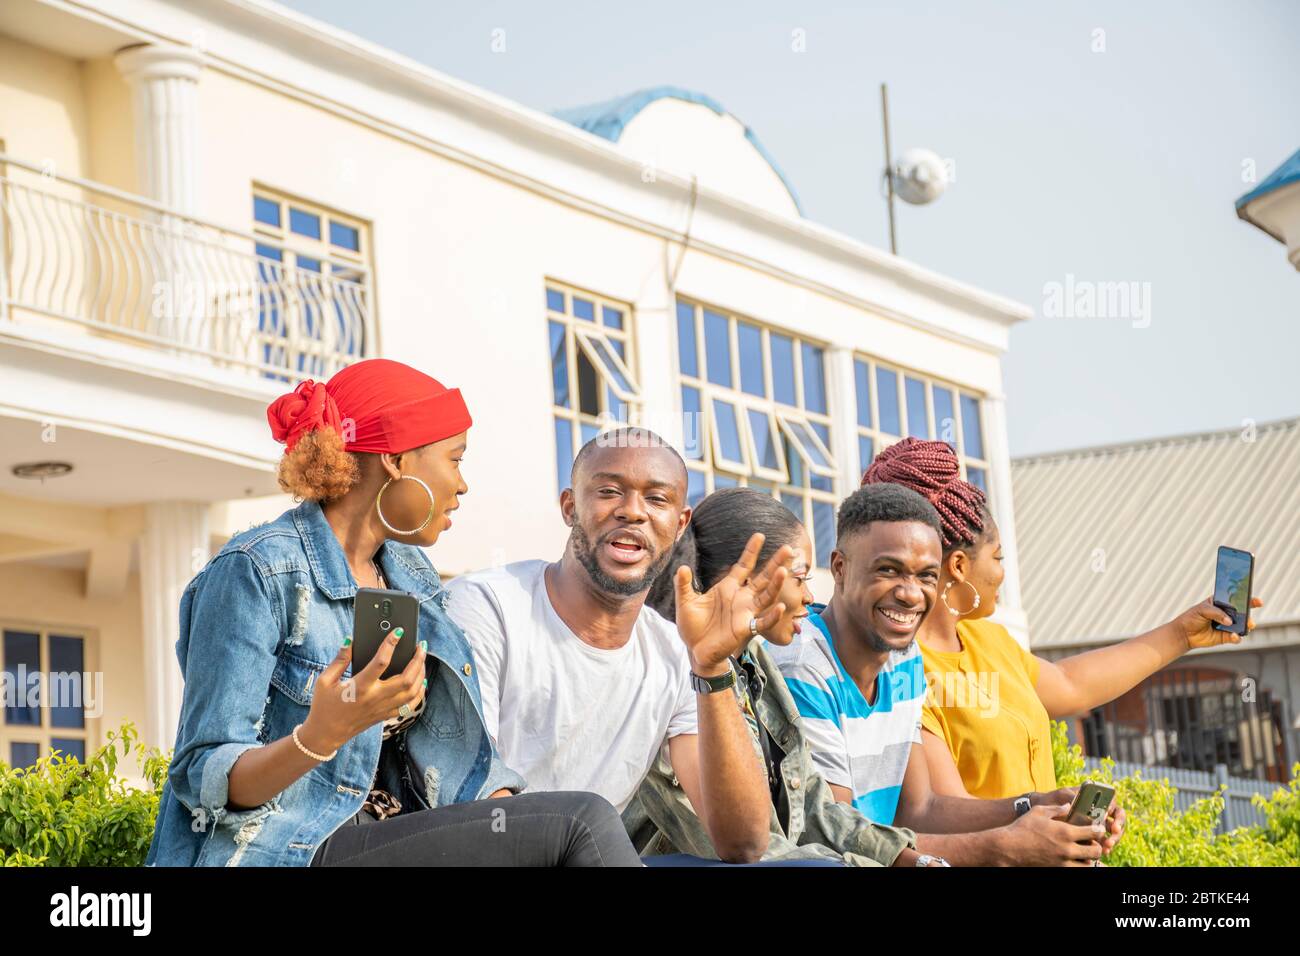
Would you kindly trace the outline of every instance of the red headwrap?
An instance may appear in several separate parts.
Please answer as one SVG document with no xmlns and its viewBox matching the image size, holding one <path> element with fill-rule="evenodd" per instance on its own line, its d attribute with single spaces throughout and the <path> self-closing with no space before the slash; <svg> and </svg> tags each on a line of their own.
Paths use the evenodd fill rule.
<svg viewBox="0 0 1300 956">
<path fill-rule="evenodd" d="M 326 383 L 303 381 L 294 391 L 280 397 L 268 407 L 267 414 L 273 437 L 291 450 L 304 433 L 330 427 L 344 438 L 346 451 L 397 454 L 459 434 L 469 428 L 473 421 L 458 389 L 448 389 L 431 377 L 405 364 L 382 358 L 358 362 L 339 371 Z"/>
</svg>

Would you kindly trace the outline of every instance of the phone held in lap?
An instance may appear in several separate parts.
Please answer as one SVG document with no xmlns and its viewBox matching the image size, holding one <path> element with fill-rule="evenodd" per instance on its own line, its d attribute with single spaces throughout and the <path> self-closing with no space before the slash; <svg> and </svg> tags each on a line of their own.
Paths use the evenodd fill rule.
<svg viewBox="0 0 1300 956">
<path fill-rule="evenodd" d="M 354 608 L 352 674 L 357 675 L 370 663 L 384 641 L 398 628 L 402 628 L 402 636 L 381 679 L 387 679 L 403 671 L 414 655 L 418 639 L 419 601 L 413 596 L 403 591 L 362 588 L 357 591 Z"/>
<path fill-rule="evenodd" d="M 1212 625 L 1215 629 L 1243 636 L 1247 634 L 1251 599 L 1254 555 L 1248 551 L 1222 546 L 1218 548 L 1213 602 L 1218 608 L 1231 616 L 1233 620 L 1231 627 L 1216 623 Z"/>
<path fill-rule="evenodd" d="M 1070 825 L 1083 826 L 1104 823 L 1108 809 L 1115 795 L 1115 789 L 1108 785 L 1086 780 L 1080 787 L 1065 819 Z"/>
</svg>

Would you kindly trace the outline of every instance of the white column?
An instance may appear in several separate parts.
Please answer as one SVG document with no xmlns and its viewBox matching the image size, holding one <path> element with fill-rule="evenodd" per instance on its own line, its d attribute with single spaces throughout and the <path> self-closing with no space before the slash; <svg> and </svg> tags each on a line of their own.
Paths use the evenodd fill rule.
<svg viewBox="0 0 1300 956">
<path fill-rule="evenodd" d="M 147 44 L 125 48 L 117 53 L 114 64 L 132 87 L 135 122 L 137 165 L 141 193 L 182 213 L 195 213 L 198 147 L 198 87 L 202 58 L 198 51 L 182 47 Z"/>
<path fill-rule="evenodd" d="M 994 619 L 1003 624 L 1022 646 L 1029 648 L 1029 636 L 1027 616 L 1022 605 L 1013 501 L 1011 468 L 1007 433 L 1005 396 L 1000 393 L 989 393 L 983 399 L 983 415 L 985 451 L 991 467 L 990 484 L 990 506 L 999 529 L 1004 559 L 1003 564 L 1005 575 Z"/>
<path fill-rule="evenodd" d="M 142 732 L 146 742 L 166 748 L 173 743 L 178 724 L 182 694 L 182 679 L 176 656 L 175 646 L 179 636 L 179 604 L 184 588 L 208 560 L 208 504 L 191 502 L 162 502 L 145 505 L 143 530 L 139 543 L 142 637 L 145 678 L 145 709 Z"/>
<path fill-rule="evenodd" d="M 856 387 L 854 369 L 854 353 L 852 348 L 836 346 L 827 350 L 828 403 L 832 419 L 831 450 L 836 460 L 838 475 L 838 497 L 841 501 L 860 487 L 862 472 L 858 459 L 856 422 L 857 418 Z"/>
</svg>

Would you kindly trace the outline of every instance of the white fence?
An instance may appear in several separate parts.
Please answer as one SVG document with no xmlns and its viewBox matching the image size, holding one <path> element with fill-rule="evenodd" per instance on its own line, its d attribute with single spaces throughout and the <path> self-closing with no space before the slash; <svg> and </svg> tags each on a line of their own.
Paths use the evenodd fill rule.
<svg viewBox="0 0 1300 956">
<path fill-rule="evenodd" d="M 177 213 L 141 197 L 85 180 L 48 174 L 33 164 L 0 154 L 0 320 L 20 321 L 25 313 L 257 374 L 290 380 L 309 376 L 323 378 L 374 350 L 370 278 L 363 266 L 311 255 L 318 268 L 295 267 L 284 253 L 294 247 Z"/>
<path fill-rule="evenodd" d="M 1226 765 L 1218 764 L 1213 772 L 1197 771 L 1128 762 L 1114 762 L 1115 777 L 1128 776 L 1139 770 L 1145 780 L 1167 779 L 1177 790 L 1174 806 L 1181 811 L 1188 809 L 1194 802 L 1217 792 L 1221 786 L 1228 786 L 1224 796 L 1225 806 L 1218 825 L 1219 833 L 1243 826 L 1263 824 L 1264 816 L 1252 803 L 1252 797 L 1257 794 L 1267 798 L 1282 785 L 1253 779 L 1230 776 Z M 1100 766 L 1100 758 L 1085 757 L 1086 770 L 1092 771 Z"/>
</svg>

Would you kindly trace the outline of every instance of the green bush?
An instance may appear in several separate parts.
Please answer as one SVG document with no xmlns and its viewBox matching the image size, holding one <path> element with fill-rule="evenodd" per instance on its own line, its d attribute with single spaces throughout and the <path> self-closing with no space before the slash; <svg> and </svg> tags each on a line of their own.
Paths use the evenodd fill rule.
<svg viewBox="0 0 1300 956">
<path fill-rule="evenodd" d="M 1114 777 L 1114 760 L 1104 759 L 1099 769 L 1086 772 L 1080 745 L 1069 746 L 1065 723 L 1052 722 L 1053 757 L 1059 786 L 1075 786 L 1087 779 L 1112 784 L 1127 815 L 1126 833 L 1105 862 L 1110 866 L 1300 866 L 1300 763 L 1293 768 L 1293 780 L 1266 800 L 1258 795 L 1253 800 L 1266 817 L 1264 826 L 1241 827 L 1223 834 L 1215 832 L 1224 807 L 1223 791 L 1198 800 L 1182 812 L 1175 807 L 1176 788 L 1167 779 L 1147 780 L 1139 772 L 1127 777 Z"/>
<path fill-rule="evenodd" d="M 116 733 L 108 732 L 106 745 L 93 753 L 85 764 L 57 751 L 30 768 L 12 768 L 0 761 L 0 866 L 137 866 L 143 863 L 151 840 L 168 759 L 158 749 L 140 745 L 135 727 L 126 721 Z M 118 761 L 134 752 L 151 790 L 130 788 L 117 774 Z"/>
</svg>

